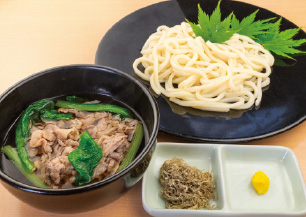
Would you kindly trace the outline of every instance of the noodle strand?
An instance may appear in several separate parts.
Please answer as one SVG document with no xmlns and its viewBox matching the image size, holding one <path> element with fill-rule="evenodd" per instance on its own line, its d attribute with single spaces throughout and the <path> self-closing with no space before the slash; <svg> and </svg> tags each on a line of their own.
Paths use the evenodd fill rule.
<svg viewBox="0 0 306 217">
<path fill-rule="evenodd" d="M 156 94 L 162 94 L 170 98 L 171 101 L 180 105 L 194 108 L 204 110 L 225 112 L 231 109 L 246 109 L 251 108 L 254 104 L 258 107 L 262 98 L 262 88 L 269 85 L 270 81 L 269 77 L 274 60 L 273 56 L 259 44 L 246 36 L 235 34 L 227 41 L 223 44 L 212 43 L 209 41 L 205 42 L 202 37 L 195 37 L 191 27 L 188 23 L 184 22 L 179 25 L 170 28 L 166 26 L 161 26 L 157 28 L 157 32 L 153 33 L 145 43 L 141 51 L 142 56 L 134 61 L 133 68 L 136 74 L 143 79 L 150 82 L 151 87 Z M 143 72 L 137 68 L 141 64 L 145 69 Z"/>
</svg>

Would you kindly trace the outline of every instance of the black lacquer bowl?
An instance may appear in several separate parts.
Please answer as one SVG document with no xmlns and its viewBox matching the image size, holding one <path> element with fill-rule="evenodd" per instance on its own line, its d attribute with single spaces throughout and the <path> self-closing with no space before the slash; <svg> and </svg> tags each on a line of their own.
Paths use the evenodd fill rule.
<svg viewBox="0 0 306 217">
<path fill-rule="evenodd" d="M 149 162 L 156 143 L 156 139 L 159 127 L 159 114 L 157 105 L 154 99 L 144 85 L 132 77 L 119 71 L 109 68 L 90 65 L 72 65 L 49 69 L 29 77 L 18 83 L 4 93 L 0 98 L 0 116 L 2 117 L 0 123 L 0 142 L 1 146 L 9 141 L 14 141 L 11 137 L 15 135 L 9 129 L 14 129 L 16 120 L 29 104 L 39 100 L 49 98 L 54 98 L 66 95 L 95 95 L 107 99 L 107 103 L 120 103 L 132 110 L 134 114 L 138 115 L 143 123 L 145 131 L 145 137 L 138 153 L 135 159 L 128 167 L 116 174 L 99 182 L 93 183 L 85 186 L 68 189 L 44 189 L 35 187 L 25 179 L 11 162 L 1 152 L 1 165 L 0 176 L 2 185 L 15 196 L 24 202 L 34 207 L 48 211 L 63 213 L 69 213 L 82 212 L 100 207 L 116 199 L 124 192 L 140 180 Z"/>
<path fill-rule="evenodd" d="M 261 104 L 259 108 L 253 108 L 247 111 L 234 110 L 227 113 L 209 112 L 183 107 L 170 102 L 168 98 L 161 95 L 156 97 L 160 112 L 161 117 L 160 126 L 161 131 L 185 138 L 201 142 L 230 143 L 246 142 L 265 138 L 279 134 L 303 122 L 306 118 L 306 56 L 299 56 L 295 65 L 288 67 L 283 67 L 273 66 L 271 77 L 271 83 L 268 89 L 264 91 Z M 157 27 L 164 25 L 171 27 L 179 24 L 187 19 L 193 22 L 197 21 L 198 3 L 206 13 L 211 14 L 218 4 L 217 0 L 173 0 L 162 2 L 143 8 L 128 15 L 115 24 L 104 36 L 100 43 L 96 53 L 95 63 L 98 65 L 106 65 L 123 71 L 133 76 L 138 79 L 149 87 L 148 83 L 140 78 L 135 74 L 132 66 L 135 59 L 141 56 L 140 52 L 145 42 L 152 33 L 156 32 Z M 268 10 L 247 3 L 236 1 L 222 1 L 220 6 L 223 19 L 232 12 L 240 20 L 259 9 L 256 19 L 265 19 L 280 16 Z M 292 28 L 297 28 L 297 26 L 283 17 L 281 24 L 281 31 Z M 300 31 L 296 38 L 306 38 L 306 32 Z M 299 48 L 306 51 L 306 44 Z"/>
</svg>

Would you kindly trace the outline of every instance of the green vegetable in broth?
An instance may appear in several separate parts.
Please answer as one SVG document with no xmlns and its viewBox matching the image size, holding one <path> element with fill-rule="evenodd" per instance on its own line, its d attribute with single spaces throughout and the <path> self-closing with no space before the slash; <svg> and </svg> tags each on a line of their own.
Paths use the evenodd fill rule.
<svg viewBox="0 0 306 217">
<path fill-rule="evenodd" d="M 54 120 L 56 121 L 66 119 L 64 120 L 68 120 L 74 117 L 73 116 L 72 114 L 61 114 L 56 111 L 58 110 L 42 110 L 41 113 L 40 117 L 41 119 L 50 120 Z"/>
<path fill-rule="evenodd" d="M 73 183 L 78 186 L 81 186 L 91 182 L 95 178 L 100 180 L 107 176 L 112 174 L 119 166 L 119 170 L 123 169 L 134 159 L 142 140 L 143 134 L 143 126 L 139 123 L 135 124 L 136 120 L 130 119 L 122 120 L 127 117 L 132 117 L 131 112 L 127 109 L 115 105 L 101 104 L 97 103 L 83 104 L 74 101 L 83 102 L 83 99 L 75 96 L 67 97 L 68 101 L 58 100 L 55 106 L 53 101 L 49 100 L 44 100 L 38 101 L 32 104 L 23 112 L 17 125 L 15 138 L 17 151 L 11 145 L 5 145 L 1 150 L 27 178 L 31 182 L 37 187 L 46 188 L 53 187 L 60 188 L 69 186 Z M 86 111 L 81 118 L 87 120 L 95 118 L 93 126 L 100 130 L 101 133 L 110 137 L 109 146 L 115 147 L 120 139 L 121 149 L 115 149 L 110 152 L 121 157 L 116 159 L 106 155 L 106 161 L 113 160 L 113 164 L 107 165 L 113 172 L 105 171 L 101 171 L 98 177 L 93 177 L 95 169 L 99 163 L 102 164 L 103 151 L 101 146 L 99 146 L 87 131 L 83 132 L 86 127 L 82 127 L 83 123 L 78 119 L 80 118 L 68 113 L 59 113 L 54 106 L 65 108 L 69 108 Z M 117 132 L 120 126 L 123 130 L 118 133 L 106 132 L 104 128 L 99 129 L 97 123 L 107 121 Z M 57 151 L 59 146 L 67 148 L 67 155 Z M 134 130 L 134 135 L 130 145 L 126 146 L 129 142 L 128 137 Z M 79 121 L 82 125 L 74 126 L 68 126 L 70 122 L 74 123 L 74 121 Z M 60 120 L 71 120 L 63 124 L 66 126 L 58 125 Z M 121 114 L 121 120 L 117 117 L 110 113 Z M 41 162 L 47 154 L 49 158 L 46 162 Z M 35 172 L 36 168 L 48 168 L 44 171 L 39 169 Z M 34 159 L 30 160 L 28 149 Z M 31 128 L 37 124 L 38 124 L 32 132 Z M 43 176 L 38 176 L 34 173 L 41 174 Z M 35 159 L 35 165 L 31 160 Z M 59 161 L 59 159 L 64 159 L 64 161 Z M 70 171 L 78 171 L 73 173 Z M 92 112 L 95 112 L 93 117 Z"/>
<path fill-rule="evenodd" d="M 88 100 L 87 99 L 75 96 L 67 96 L 66 99 L 68 102 L 83 103 L 87 102 Z"/>
<path fill-rule="evenodd" d="M 93 173 L 95 168 L 101 159 L 103 155 L 101 147 L 91 138 L 87 131 L 85 131 L 81 136 L 80 144 L 79 144 L 78 148 L 73 151 L 68 155 L 68 159 L 76 170 L 78 171 L 78 174 L 75 179 L 75 183 L 79 186 L 81 186 L 88 183 L 93 180 L 92 179 Z"/>
<path fill-rule="evenodd" d="M 120 166 L 117 171 L 118 172 L 128 166 L 134 159 L 141 143 L 142 142 L 143 134 L 143 126 L 139 123 L 137 123 L 137 124 L 131 144 L 125 157 L 121 163 Z"/>
<path fill-rule="evenodd" d="M 54 104 L 52 101 L 48 100 L 42 100 L 32 104 L 25 110 L 20 119 L 17 126 L 16 133 L 16 137 L 15 137 L 18 154 L 21 161 L 25 167 L 27 169 L 31 171 L 35 170 L 34 164 L 33 163 L 29 158 L 27 150 L 25 146 L 29 138 L 30 132 L 31 127 L 35 124 L 35 122 L 39 121 L 40 113 L 43 110 L 50 110 L 54 108 Z"/>
<path fill-rule="evenodd" d="M 129 110 L 116 105 L 104 104 L 95 103 L 91 104 L 86 104 L 71 102 L 60 100 L 58 100 L 55 105 L 59 107 L 70 109 L 75 109 L 85 111 L 90 111 L 94 112 L 102 111 L 109 112 L 113 113 L 118 114 L 122 117 L 120 118 L 128 118 L 132 117 L 132 115 Z"/>
<path fill-rule="evenodd" d="M 45 188 L 49 188 L 49 186 L 44 183 L 36 174 L 26 168 L 25 167 L 21 161 L 17 153 L 12 146 L 8 145 L 5 146 L 0 149 L 5 153 L 5 154 L 14 164 L 27 179 L 36 186 L 38 187 Z"/>
</svg>

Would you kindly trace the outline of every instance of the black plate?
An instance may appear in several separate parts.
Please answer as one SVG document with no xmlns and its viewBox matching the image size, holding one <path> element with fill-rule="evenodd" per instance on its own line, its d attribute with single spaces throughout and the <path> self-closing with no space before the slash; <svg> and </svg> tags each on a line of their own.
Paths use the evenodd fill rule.
<svg viewBox="0 0 306 217">
<path fill-rule="evenodd" d="M 232 143 L 237 142 L 245 142 L 264 138 L 278 134 L 291 128 L 304 121 L 306 117 L 306 57 L 297 57 L 297 64 L 289 67 L 273 67 L 273 72 L 270 77 L 271 83 L 268 89 L 264 91 L 262 102 L 259 109 L 254 108 L 248 111 L 232 111 L 228 113 L 221 113 L 205 112 L 183 107 L 169 103 L 165 97 L 161 96 L 157 98 L 157 100 L 161 115 L 160 130 L 178 136 L 199 141 L 220 142 Z M 173 26 L 179 24 L 187 18 L 195 23 L 197 16 L 197 3 L 200 2 L 203 10 L 211 14 L 212 10 L 216 7 L 217 1 L 181 0 L 179 1 L 167 1 L 148 6 L 133 13 L 127 16 L 114 25 L 106 34 L 100 43 L 96 55 L 95 63 L 101 65 L 111 66 L 136 77 L 140 80 L 135 74 L 132 67 L 133 61 L 140 56 L 140 50 L 150 34 L 154 33 L 159 25 Z M 222 16 L 226 16 L 233 11 L 239 20 L 258 9 L 260 9 L 257 15 L 257 19 L 276 17 L 280 16 L 265 9 L 250 4 L 233 1 L 222 1 L 221 6 Z M 289 28 L 296 28 L 298 27 L 283 17 L 281 30 Z M 300 38 L 306 38 L 306 34 L 301 31 L 297 37 Z M 300 49 L 306 50 L 305 46 Z"/>
</svg>

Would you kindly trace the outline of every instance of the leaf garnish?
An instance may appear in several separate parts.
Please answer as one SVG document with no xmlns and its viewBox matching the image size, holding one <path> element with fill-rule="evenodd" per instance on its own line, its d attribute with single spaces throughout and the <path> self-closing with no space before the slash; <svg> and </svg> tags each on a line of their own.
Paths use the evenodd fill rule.
<svg viewBox="0 0 306 217">
<path fill-rule="evenodd" d="M 302 39 L 296 40 L 292 39 L 298 32 L 301 29 L 297 28 L 293 29 L 289 29 L 280 32 L 279 30 L 281 19 L 281 17 L 277 22 L 273 23 L 270 27 L 265 33 L 257 35 L 255 41 L 263 45 L 265 49 L 269 50 L 271 52 L 276 54 L 276 55 L 295 60 L 292 56 L 294 54 L 302 53 L 306 53 L 306 52 L 296 49 L 295 47 L 301 46 L 302 44 L 306 43 L 306 39 Z"/>
<path fill-rule="evenodd" d="M 240 22 L 239 21 L 234 14 L 232 20 L 231 24 L 231 28 L 236 31 L 236 33 L 247 36 L 253 39 L 257 38 L 256 37 L 256 35 L 265 33 L 265 29 L 266 30 L 270 28 L 272 24 L 270 23 L 268 23 L 276 18 L 271 18 L 263 20 L 254 21 L 257 13 L 258 13 L 259 10 L 258 10 L 246 17 Z"/>
<path fill-rule="evenodd" d="M 240 22 L 233 13 L 232 13 L 221 22 L 220 0 L 216 8 L 210 16 L 203 11 L 199 4 L 198 7 L 198 24 L 186 20 L 191 26 L 195 35 L 203 38 L 205 42 L 209 41 L 213 43 L 224 43 L 232 37 L 235 32 L 249 37 L 261 44 L 275 56 L 291 59 L 298 54 L 306 54 L 306 52 L 296 48 L 306 43 L 306 39 L 293 40 L 293 37 L 301 30 L 298 28 L 289 29 L 280 32 L 281 18 L 275 21 L 276 18 L 272 18 L 261 20 L 256 20 L 256 15 L 259 10 L 256 11 L 246 17 Z"/>
<path fill-rule="evenodd" d="M 230 28 L 232 16 L 234 14 L 231 14 L 226 18 L 222 21 L 221 22 L 220 0 L 216 8 L 210 17 L 201 9 L 200 5 L 198 5 L 198 24 L 195 24 L 191 22 L 186 19 L 186 20 L 191 26 L 196 36 L 201 36 L 204 40 L 205 41 L 209 41 L 213 43 L 221 43 L 226 41 L 230 39 L 235 32 L 236 31 Z"/>
</svg>

